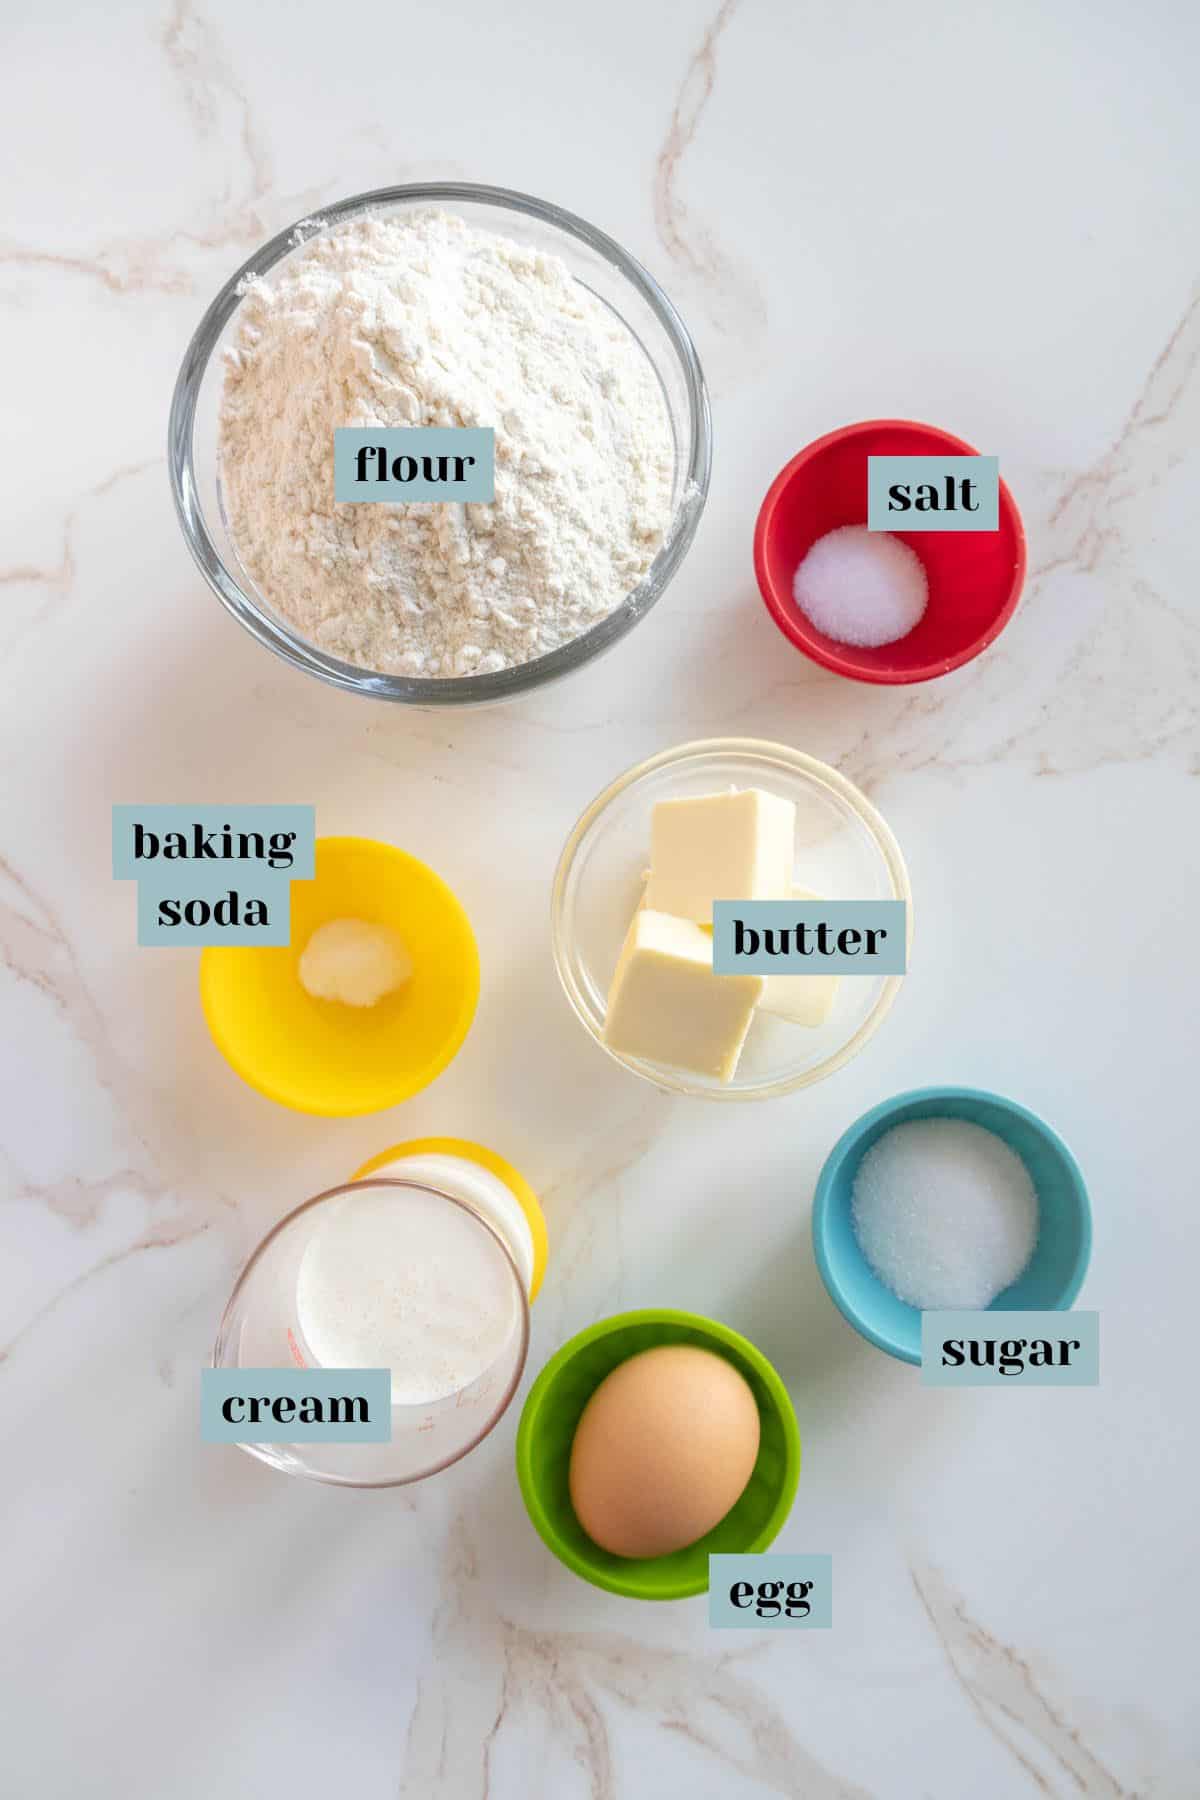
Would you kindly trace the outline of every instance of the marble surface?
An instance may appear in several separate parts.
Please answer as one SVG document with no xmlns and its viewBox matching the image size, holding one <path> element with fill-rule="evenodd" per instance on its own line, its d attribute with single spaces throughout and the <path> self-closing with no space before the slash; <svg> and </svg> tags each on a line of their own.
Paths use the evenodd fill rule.
<svg viewBox="0 0 1200 1800">
<path fill-rule="evenodd" d="M 1178 0 L 936 5 L 612 4 L 124 4 L 87 8 L 56 0 L 5 19 L 0 307 L 4 330 L 0 937 L 4 1073 L 0 1282 L 0 1787 L 23 1800 L 152 1800 L 343 1792 L 362 1800 L 698 1800 L 1193 1796 L 1200 1792 L 1195 1674 L 1197 1460 L 1189 1330 L 1197 1255 L 1194 1010 L 1198 739 L 1195 512 L 1200 414 L 1195 11 Z M 546 194 L 611 230 L 661 278 L 693 328 L 711 385 L 717 445 L 711 499 L 694 549 L 665 601 L 611 658 L 540 698 L 480 715 L 410 715 L 339 695 L 286 670 L 225 615 L 191 566 L 172 516 L 163 457 L 167 401 L 182 350 L 210 294 L 261 239 L 325 200 L 418 177 L 470 177 Z M 656 1609 L 592 1592 L 550 1559 L 525 1519 L 511 1469 L 515 1409 L 481 1451 L 425 1487 L 364 1496 L 294 1482 L 197 1438 L 197 1373 L 234 1271 L 269 1222 L 400 1135 L 461 1131 L 500 1146 L 545 1194 L 554 1263 L 536 1311 L 530 1375 L 569 1332 L 617 1308 L 656 1301 L 705 1309 L 755 1337 L 789 1380 L 806 1446 L 800 1496 L 779 1547 L 835 1556 L 832 1633 L 710 1633 L 703 1599 Z M 588 1042 L 555 986 L 546 923 L 549 879 L 566 829 L 605 780 L 649 751 L 722 731 L 780 737 L 834 762 L 875 798 L 908 854 L 919 917 L 912 977 L 862 1058 L 814 1091 L 744 1110 L 671 1100 L 639 1084 Z M 458 1062 L 427 1094 L 391 1115 L 332 1124 L 290 1116 L 242 1087 L 211 1048 L 197 1009 L 194 953 L 135 949 L 132 889 L 109 878 L 113 801 L 315 801 L 320 828 L 392 837 L 440 869 L 475 916 L 486 978 L 477 1023 Z M 1103 1381 L 1098 1391 L 931 1392 L 844 1326 L 816 1279 L 806 1229 L 814 1175 L 840 1129 L 879 1098 L 936 1079 L 992 1086 L 1043 1111 L 1075 1147 L 1091 1183 L 1097 1237 L 1083 1302 L 1102 1311 Z M 748 547 L 757 501 L 780 464 L 807 439 L 855 416 L 928 417 L 998 455 L 1030 530 L 1031 576 L 1017 620 L 981 662 L 932 686 L 886 692 L 846 685 L 793 655 L 757 601 Z"/>
</svg>

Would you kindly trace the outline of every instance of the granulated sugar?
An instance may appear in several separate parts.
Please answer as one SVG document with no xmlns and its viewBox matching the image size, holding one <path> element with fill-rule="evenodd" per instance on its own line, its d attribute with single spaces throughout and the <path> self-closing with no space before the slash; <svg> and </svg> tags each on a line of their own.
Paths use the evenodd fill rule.
<svg viewBox="0 0 1200 1800">
<path fill-rule="evenodd" d="M 407 676 L 459 676 L 498 671 L 557 649 L 611 613 L 645 576 L 668 530 L 673 502 L 674 441 L 663 393 L 647 356 L 623 322 L 573 277 L 561 258 L 471 226 L 456 215 L 428 209 L 402 217 L 371 216 L 319 233 L 267 279 L 248 282 L 227 364 L 220 424 L 220 471 L 226 516 L 240 562 L 270 604 L 303 636 L 332 655 L 371 670 Z M 495 503 L 367 504 L 334 501 L 334 430 L 345 426 L 494 428 Z"/>
<path fill-rule="evenodd" d="M 944 1117 L 900 1123 L 876 1141 L 860 1161 L 852 1192 L 852 1222 L 861 1249 L 872 1270 L 898 1298 L 919 1309 L 983 1309 L 1022 1273 L 1034 1252 L 1038 1226 L 1037 1194 L 1023 1162 L 997 1135 L 971 1123 Z"/>
<path fill-rule="evenodd" d="M 913 630 L 925 612 L 929 592 L 923 562 L 910 547 L 891 534 L 848 525 L 828 533 L 813 544 L 796 571 L 793 588 L 796 604 L 817 629 L 836 641 L 860 647 L 878 647 L 899 640 Z"/>
</svg>

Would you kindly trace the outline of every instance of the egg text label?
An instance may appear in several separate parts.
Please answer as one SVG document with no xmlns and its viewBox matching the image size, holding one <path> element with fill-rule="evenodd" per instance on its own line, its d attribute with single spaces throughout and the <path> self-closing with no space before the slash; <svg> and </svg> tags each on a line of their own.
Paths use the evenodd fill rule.
<svg viewBox="0 0 1200 1800">
<path fill-rule="evenodd" d="M 832 1627 L 832 1557 L 828 1554 L 765 1554 L 714 1554 L 709 1556 L 709 1623 L 711 1628 L 772 1629 L 827 1629 Z"/>
</svg>

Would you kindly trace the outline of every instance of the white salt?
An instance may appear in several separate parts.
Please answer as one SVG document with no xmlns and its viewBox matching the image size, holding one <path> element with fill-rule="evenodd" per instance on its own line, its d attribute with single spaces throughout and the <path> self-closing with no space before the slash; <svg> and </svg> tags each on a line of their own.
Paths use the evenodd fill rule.
<svg viewBox="0 0 1200 1800">
<path fill-rule="evenodd" d="M 812 545 L 797 569 L 792 587 L 796 604 L 817 629 L 835 641 L 861 647 L 878 647 L 904 638 L 917 624 L 927 608 L 928 586 L 923 562 L 911 548 L 893 535 L 859 526 L 845 526 L 826 534 Z"/>
<path fill-rule="evenodd" d="M 1026 1269 L 1034 1250 L 1038 1228 L 1037 1194 L 1024 1163 L 998 1136 L 974 1124 L 944 1117 L 899 1123 L 876 1141 L 860 1161 L 852 1190 L 852 1222 L 862 1253 L 875 1274 L 898 1298 L 919 1309 L 984 1309 Z"/>
</svg>

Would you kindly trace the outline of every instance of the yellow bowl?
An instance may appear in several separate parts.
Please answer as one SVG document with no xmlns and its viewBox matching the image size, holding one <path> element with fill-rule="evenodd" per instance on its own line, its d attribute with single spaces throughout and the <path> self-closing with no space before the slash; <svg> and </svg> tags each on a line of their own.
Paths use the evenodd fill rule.
<svg viewBox="0 0 1200 1800">
<path fill-rule="evenodd" d="M 540 1291 L 548 1258 L 548 1233 L 540 1200 L 527 1179 L 510 1163 L 496 1152 L 473 1141 L 451 1137 L 430 1137 L 408 1141 L 392 1146 L 364 1162 L 349 1179 L 353 1182 L 364 1181 L 388 1165 L 405 1157 L 436 1154 L 460 1157 L 476 1164 L 495 1176 L 509 1188 L 520 1207 L 530 1228 L 533 1248 L 533 1267 L 529 1298 L 532 1304 Z"/>
<path fill-rule="evenodd" d="M 468 916 L 450 889 L 428 866 L 390 844 L 358 837 L 331 837 L 315 842 L 315 879 L 294 881 L 291 890 L 291 944 L 277 947 L 205 947 L 200 958 L 200 994 L 205 1017 L 214 1042 L 236 1073 L 263 1095 L 298 1111 L 332 1117 L 361 1115 L 390 1107 L 425 1088 L 450 1063 L 469 1031 L 480 991 L 478 953 Z M 311 997 L 299 982 L 298 960 L 311 934 L 325 922 L 348 917 L 389 926 L 398 932 L 410 953 L 414 972 L 402 988 L 371 1007 L 359 1008 Z"/>
</svg>

